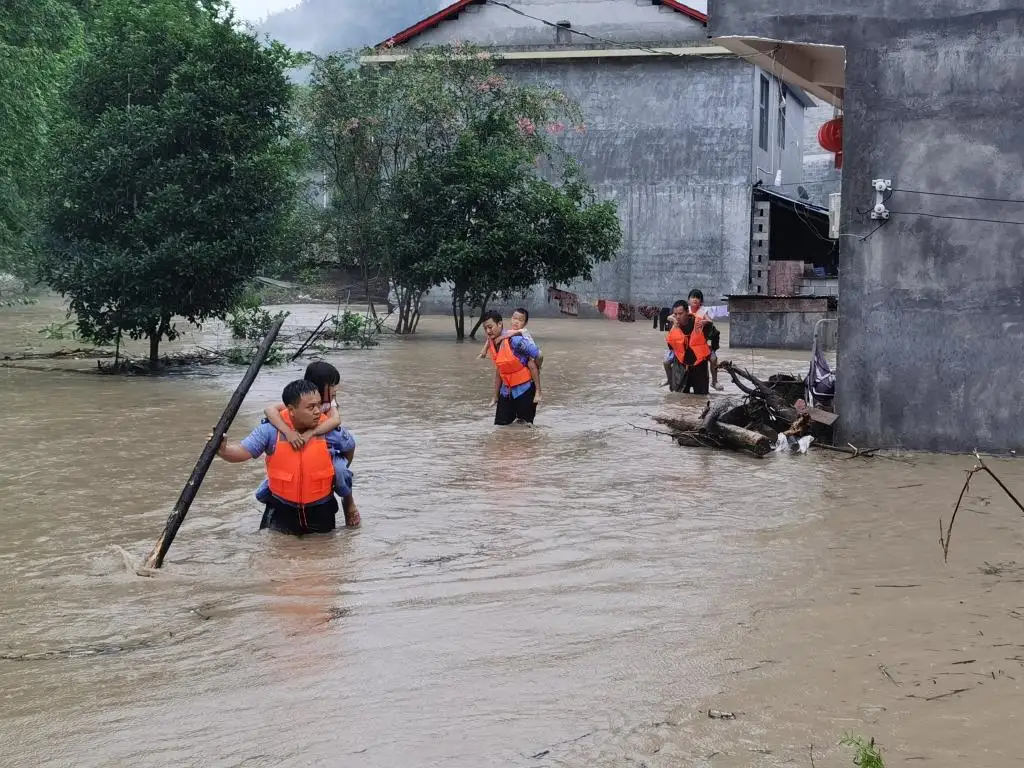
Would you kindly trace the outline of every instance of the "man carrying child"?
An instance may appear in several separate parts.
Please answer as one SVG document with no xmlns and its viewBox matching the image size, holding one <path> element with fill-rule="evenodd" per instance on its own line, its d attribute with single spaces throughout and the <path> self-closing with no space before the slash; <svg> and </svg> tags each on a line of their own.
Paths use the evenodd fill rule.
<svg viewBox="0 0 1024 768">
<path fill-rule="evenodd" d="M 292 446 L 277 427 L 265 420 L 240 442 L 223 440 L 217 454 L 229 463 L 239 463 L 266 456 L 267 491 L 258 496 L 267 504 L 260 527 L 294 535 L 329 532 L 335 529 L 339 506 L 334 493 L 346 498 L 351 496 L 351 475 L 346 463 L 343 468 L 336 467 L 335 458 L 324 437 L 311 435 L 297 448 Z M 279 415 L 289 429 L 298 434 L 310 434 L 329 417 L 323 413 L 321 389 L 314 382 L 304 379 L 291 382 L 283 389 L 282 398 L 285 408 Z"/>
<path fill-rule="evenodd" d="M 691 314 L 689 302 L 680 300 L 673 305 L 671 328 L 666 335 L 667 350 L 664 364 L 668 385 L 671 391 L 707 395 L 710 388 L 710 359 L 718 344 L 719 332 L 710 320 Z"/>
<path fill-rule="evenodd" d="M 501 314 L 492 309 L 484 314 L 483 327 L 488 338 L 486 353 L 495 365 L 494 396 L 491 403 L 495 408 L 495 424 L 502 426 L 509 425 L 517 421 L 532 424 L 535 418 L 537 406 L 541 400 L 540 376 L 538 362 L 541 350 L 521 332 L 505 336 Z"/>
</svg>

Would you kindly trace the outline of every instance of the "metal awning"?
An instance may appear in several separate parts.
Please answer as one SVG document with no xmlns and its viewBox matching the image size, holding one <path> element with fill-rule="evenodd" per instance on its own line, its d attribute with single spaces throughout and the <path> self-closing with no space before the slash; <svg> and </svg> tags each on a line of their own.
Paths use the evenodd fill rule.
<svg viewBox="0 0 1024 768">
<path fill-rule="evenodd" d="M 755 37 L 726 36 L 713 38 L 713 42 L 748 60 L 787 83 L 797 86 L 831 105 L 841 108 L 844 100 L 846 52 L 842 46 L 811 44 L 791 42 Z"/>
<path fill-rule="evenodd" d="M 823 217 L 828 220 L 829 214 L 829 210 L 798 198 L 791 197 L 771 187 L 763 185 L 756 185 L 753 189 L 754 195 L 761 194 L 777 202 L 789 205 L 794 208 L 798 208 L 807 213 Z"/>
</svg>

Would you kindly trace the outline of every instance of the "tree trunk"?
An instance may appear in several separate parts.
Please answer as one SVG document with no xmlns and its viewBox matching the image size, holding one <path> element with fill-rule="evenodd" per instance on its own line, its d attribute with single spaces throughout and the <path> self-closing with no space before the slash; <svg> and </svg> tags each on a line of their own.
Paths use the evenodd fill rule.
<svg viewBox="0 0 1024 768">
<path fill-rule="evenodd" d="M 376 319 L 377 315 L 373 298 L 371 294 L 369 272 L 368 268 L 365 262 L 365 253 L 362 259 L 363 263 L 362 268 L 364 287 L 368 304 L 368 312 Z"/>
<path fill-rule="evenodd" d="M 410 332 L 411 318 L 411 291 L 394 285 L 394 290 L 398 303 L 398 309 L 399 315 L 395 330 L 397 335 L 404 335 Z"/>
<path fill-rule="evenodd" d="M 164 336 L 169 336 L 171 329 L 171 315 L 162 315 L 158 324 L 153 331 L 149 334 L 150 348 L 150 353 L 149 360 L 151 369 L 154 370 L 159 367 L 159 343 Z"/>
<path fill-rule="evenodd" d="M 413 297 L 411 301 L 411 310 L 409 324 L 409 333 L 413 334 L 416 332 L 421 314 L 420 304 L 422 296 L 422 292 L 413 292 Z"/>
<path fill-rule="evenodd" d="M 455 324 L 457 341 L 462 343 L 465 339 L 465 301 L 464 294 L 453 288 L 452 299 L 452 310 Z"/>
<path fill-rule="evenodd" d="M 480 315 L 470 333 L 470 337 L 472 340 L 476 340 L 476 335 L 484 320 L 484 315 L 487 310 L 487 306 L 491 296 L 487 296 L 482 303 L 480 309 Z"/>
<path fill-rule="evenodd" d="M 421 293 L 417 293 L 414 299 L 412 317 L 410 325 L 410 333 L 414 333 L 416 332 L 421 315 L 421 309 L 420 304 L 422 295 Z"/>
</svg>

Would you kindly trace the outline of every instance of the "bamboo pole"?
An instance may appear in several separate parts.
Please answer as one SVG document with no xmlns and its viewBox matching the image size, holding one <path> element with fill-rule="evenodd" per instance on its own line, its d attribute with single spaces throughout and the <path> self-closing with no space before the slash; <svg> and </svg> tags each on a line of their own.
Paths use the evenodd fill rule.
<svg viewBox="0 0 1024 768">
<path fill-rule="evenodd" d="M 164 530 L 147 559 L 145 566 L 152 569 L 158 569 L 162 566 L 164 558 L 172 543 L 216 455 L 218 449 L 225 435 L 249 390 L 254 382 L 288 314 L 275 320 L 258 349 L 254 358 L 240 383 L 237 387 L 213 431 L 212 437 L 206 444 L 166 523 Z"/>
</svg>

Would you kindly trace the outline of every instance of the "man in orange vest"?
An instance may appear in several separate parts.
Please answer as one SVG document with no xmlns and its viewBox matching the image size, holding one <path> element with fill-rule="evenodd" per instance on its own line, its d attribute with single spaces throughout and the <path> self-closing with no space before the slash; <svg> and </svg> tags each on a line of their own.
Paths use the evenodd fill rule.
<svg viewBox="0 0 1024 768">
<path fill-rule="evenodd" d="M 665 368 L 669 386 L 671 391 L 707 395 L 710 388 L 710 376 L 709 363 L 712 353 L 711 347 L 707 340 L 709 335 L 718 333 L 710 320 L 696 317 L 690 313 L 688 301 L 677 301 L 673 306 L 671 327 L 666 336 L 668 351 L 666 357 Z"/>
<path fill-rule="evenodd" d="M 504 336 L 502 317 L 498 312 L 491 310 L 484 314 L 483 327 L 488 338 L 487 354 L 495 364 L 494 395 L 490 405 L 495 406 L 495 424 L 502 426 L 509 425 L 516 421 L 532 424 L 535 418 L 537 407 L 541 400 L 540 374 L 537 364 L 540 352 L 536 345 L 524 335 Z"/>
<path fill-rule="evenodd" d="M 240 442 L 223 441 L 218 451 L 218 456 L 231 463 L 241 463 L 264 455 L 270 494 L 260 527 L 295 535 L 330 532 L 336 528 L 336 517 L 339 507 L 335 497 L 336 471 L 332 455 L 323 437 L 313 437 L 296 451 L 270 422 L 264 422 Z M 299 433 L 310 431 L 326 418 L 321 409 L 322 395 L 316 383 L 304 379 L 290 382 L 283 390 L 282 399 L 286 407 L 280 416 L 289 427 Z"/>
</svg>

